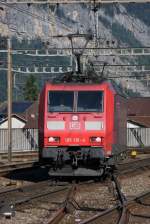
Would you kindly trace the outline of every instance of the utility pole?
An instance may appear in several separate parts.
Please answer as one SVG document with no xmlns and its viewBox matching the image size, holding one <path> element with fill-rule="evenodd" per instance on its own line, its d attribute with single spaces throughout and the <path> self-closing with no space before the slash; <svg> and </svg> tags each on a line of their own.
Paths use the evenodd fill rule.
<svg viewBox="0 0 150 224">
<path fill-rule="evenodd" d="M 7 58 L 8 69 L 7 74 L 7 84 L 8 98 L 7 96 L 8 100 L 8 106 L 7 104 L 8 111 L 7 109 L 8 115 L 8 162 L 11 162 L 12 160 L 12 121 L 11 117 L 12 113 L 12 58 L 11 39 L 12 38 L 8 37 L 7 42 L 8 53 Z"/>
</svg>

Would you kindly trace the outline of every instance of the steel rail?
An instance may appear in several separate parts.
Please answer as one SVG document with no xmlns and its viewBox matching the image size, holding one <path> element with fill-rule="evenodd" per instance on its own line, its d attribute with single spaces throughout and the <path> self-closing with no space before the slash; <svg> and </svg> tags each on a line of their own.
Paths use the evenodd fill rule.
<svg viewBox="0 0 150 224">
<path fill-rule="evenodd" d="M 138 169 L 144 168 L 146 167 L 150 167 L 150 157 L 148 158 L 140 159 L 135 161 L 131 161 L 126 163 L 122 163 L 121 165 L 121 163 L 117 165 L 117 169 L 120 175 L 121 174 L 125 174 L 136 171 Z"/>
<path fill-rule="evenodd" d="M 129 211 L 127 207 L 125 206 L 123 206 L 121 214 L 121 217 L 119 219 L 118 224 L 127 224 L 129 221 Z"/>
<path fill-rule="evenodd" d="M 9 187 L 8 189 L 1 190 L 0 193 L 0 198 L 2 194 L 2 196 L 5 194 L 13 192 L 21 192 L 23 193 L 29 191 L 29 193 L 32 189 L 36 190 L 34 189 L 39 189 L 45 187 L 45 186 L 52 187 L 66 187 L 69 185 L 67 184 L 60 184 L 58 183 L 54 185 L 52 181 L 50 180 L 45 180 L 47 181 L 43 181 L 36 183 L 34 183 L 22 186 L 23 187 L 12 187 L 14 188 Z"/>
<path fill-rule="evenodd" d="M 45 197 L 49 195 L 52 195 L 64 192 L 67 190 L 68 190 L 69 186 L 67 185 L 62 185 L 62 187 L 59 187 L 59 185 L 56 185 L 58 188 L 54 190 L 53 188 L 56 186 L 52 185 L 49 185 L 49 181 L 42 181 L 42 184 L 41 182 L 37 184 L 33 184 L 18 188 L 14 189 L 9 189 L 5 191 L 0 192 L 2 194 L 2 198 L 4 198 L 1 202 L 0 200 L 0 214 L 5 215 L 3 216 L 8 216 L 10 217 L 14 215 L 15 211 L 15 207 L 19 206 L 22 204 L 28 203 L 32 201 L 40 198 Z M 15 191 L 21 193 L 21 196 L 20 194 L 18 195 L 19 197 L 17 200 L 11 201 L 12 200 L 8 198 L 5 202 L 5 196 L 4 195 L 8 193 L 15 192 Z M 49 187 L 49 186 L 53 187 L 52 189 L 46 192 L 38 193 L 35 192 L 35 189 L 40 190 L 38 189 L 42 189 L 42 186 L 46 186 Z M 34 192 L 36 193 L 31 193 Z"/>
<path fill-rule="evenodd" d="M 149 197 L 150 196 L 150 192 L 147 192 L 143 194 L 141 196 L 141 193 L 139 197 L 138 195 L 137 197 L 133 199 L 126 203 L 128 204 L 124 205 L 123 206 L 121 216 L 119 220 L 118 224 L 127 224 L 129 221 L 129 217 L 130 215 L 143 218 L 150 218 L 150 216 L 146 215 L 135 214 L 130 212 L 130 208 L 134 205 L 132 204 L 138 203 L 138 201 L 145 198 L 145 197 Z"/>
<path fill-rule="evenodd" d="M 39 194 L 34 196 L 28 197 L 27 198 L 15 201 L 16 202 L 12 204 L 15 206 L 18 205 L 31 201 L 35 199 L 37 199 L 41 197 L 44 197 L 51 194 L 55 194 L 60 192 L 65 191 L 69 188 L 65 187 L 64 188 L 53 191 L 51 191 L 44 193 Z"/>
<path fill-rule="evenodd" d="M 47 185 L 51 187 L 58 186 L 64 186 L 64 187 L 67 185 L 61 185 L 63 184 L 59 185 L 57 182 L 57 185 L 54 185 L 52 181 L 51 183 L 51 180 L 47 180 L 45 181 L 45 180 L 38 183 L 34 183 L 30 184 L 20 187 L 15 187 L 11 188 L 13 187 L 9 187 L 6 189 L 5 187 L 5 189 L 0 191 L 0 196 L 8 193 L 17 191 L 20 192 L 24 192 L 28 190 L 28 189 L 31 190 L 33 188 L 35 191 L 35 188 L 39 188 L 37 189 L 44 187 L 42 186 L 47 186 Z"/>
<path fill-rule="evenodd" d="M 105 213 L 105 210 L 107 209 L 99 209 L 88 207 L 83 207 L 79 206 L 77 202 L 75 201 L 74 197 L 77 187 L 86 184 L 84 183 L 80 183 L 77 185 L 73 184 L 70 188 L 67 194 L 65 201 L 63 203 L 62 207 L 58 209 L 56 213 L 50 218 L 46 224 L 56 224 L 60 222 L 64 217 L 67 212 L 69 212 L 70 206 L 74 207 L 76 210 L 87 211 L 100 211 Z M 88 180 L 87 184 L 88 183 L 92 184 L 93 182 L 94 181 L 90 182 Z M 110 208 L 109 212 L 111 210 Z"/>
<path fill-rule="evenodd" d="M 95 215 L 94 216 L 84 220 L 85 221 L 82 221 L 78 224 L 85 224 L 94 223 L 94 221 L 98 221 L 97 220 L 102 218 L 102 217 L 114 214 L 116 212 L 120 212 L 120 209 L 122 211 L 119 219 L 118 224 L 127 224 L 127 222 L 129 218 L 130 213 L 129 208 L 134 205 L 132 204 L 138 203 L 136 202 L 140 199 L 146 198 L 150 196 L 150 191 L 146 192 L 137 196 L 133 199 L 126 202 L 126 204 L 119 204 L 103 212 L 101 212 Z M 137 216 L 134 214 L 133 214 L 133 215 Z M 147 217 L 149 218 L 148 215 Z M 144 216 L 143 217 L 144 219 Z"/>
<path fill-rule="evenodd" d="M 35 168 L 39 166 L 38 164 L 39 163 L 35 161 L 32 161 L 28 162 L 21 162 L 9 164 L 1 165 L 0 168 L 0 176 L 2 176 L 10 172 L 18 170 L 26 169 L 31 168 Z"/>
<path fill-rule="evenodd" d="M 118 212 L 117 210 L 119 209 L 119 205 L 117 205 L 112 208 L 105 210 L 107 211 L 97 213 L 97 214 L 91 217 L 80 222 L 78 223 L 81 224 L 88 224 L 93 222 L 100 218 L 101 218 L 107 215 L 111 215 L 113 213 L 117 211 Z"/>
<path fill-rule="evenodd" d="M 69 208 L 69 205 L 73 198 L 73 196 L 76 190 L 76 185 L 74 184 L 70 187 L 65 200 L 63 203 L 63 206 L 59 209 L 57 211 L 54 215 L 54 216 L 51 217 L 46 224 L 55 224 L 60 222 L 67 212 Z"/>
</svg>

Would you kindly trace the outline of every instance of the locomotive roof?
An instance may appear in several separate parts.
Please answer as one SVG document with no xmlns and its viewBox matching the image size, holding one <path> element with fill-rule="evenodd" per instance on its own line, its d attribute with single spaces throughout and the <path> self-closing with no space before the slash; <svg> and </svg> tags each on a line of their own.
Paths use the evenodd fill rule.
<svg viewBox="0 0 150 224">
<path fill-rule="evenodd" d="M 120 86 L 116 84 L 117 83 L 113 80 L 108 80 L 108 82 L 110 82 L 113 87 L 117 93 L 117 94 L 122 96 L 126 98 L 128 97 L 127 93 L 126 95 L 122 88 L 120 88 Z"/>
<path fill-rule="evenodd" d="M 57 83 L 50 82 L 52 83 L 47 83 L 47 85 L 58 86 L 99 86 L 99 85 L 108 83 L 113 89 L 115 93 L 116 92 L 119 96 L 120 95 L 124 97 L 127 97 L 120 87 L 112 80 L 104 80 L 102 81 L 98 83 L 99 82 L 93 83 L 83 83 L 79 82 L 81 83 L 74 82 L 76 83 L 71 82 Z"/>
</svg>

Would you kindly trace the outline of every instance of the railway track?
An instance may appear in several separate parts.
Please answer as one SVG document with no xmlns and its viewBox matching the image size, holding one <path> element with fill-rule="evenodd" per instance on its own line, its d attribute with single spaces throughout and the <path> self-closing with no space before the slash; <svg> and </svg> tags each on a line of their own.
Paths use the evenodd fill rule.
<svg viewBox="0 0 150 224">
<path fill-rule="evenodd" d="M 0 176 L 2 176 L 9 173 L 10 172 L 22 169 L 28 169 L 34 167 L 39 167 L 38 158 L 38 153 L 34 151 L 30 151 L 32 152 L 23 152 L 13 153 L 12 161 L 11 163 L 7 163 L 7 153 L 1 153 L 0 156 Z M 130 173 L 129 166 L 132 170 L 134 166 L 135 167 L 137 168 L 139 167 L 146 166 L 146 163 L 149 164 L 149 156 L 147 153 L 146 155 L 144 150 L 144 154 L 147 158 L 142 159 L 136 159 L 131 161 L 133 163 L 127 162 L 119 164 L 118 168 L 123 172 L 123 170 L 129 171 Z M 150 152 L 148 147 L 146 153 Z M 142 150 L 143 149 L 139 149 L 141 153 Z M 131 150 L 132 149 L 129 149 L 129 153 Z M 140 164 L 139 161 L 139 160 L 140 160 Z M 144 164 L 145 162 L 145 166 Z M 140 156 L 141 158 L 141 155 Z"/>
<path fill-rule="evenodd" d="M 36 183 L 21 187 L 14 188 L 10 188 L 5 190 L 0 191 L 0 206 L 1 210 L 0 214 L 7 217 L 9 216 L 10 217 L 14 215 L 15 209 L 17 210 L 19 206 L 19 209 L 23 206 L 35 200 L 39 200 L 40 198 L 44 198 L 51 195 L 57 194 L 57 195 L 63 192 L 63 193 L 68 189 L 69 185 L 65 183 L 57 183 L 57 185 L 55 185 L 53 181 L 52 181 L 49 180 L 38 183 Z"/>
<path fill-rule="evenodd" d="M 71 203 L 72 204 L 74 200 L 74 195 L 77 188 L 76 184 L 64 183 L 59 183 L 55 184 L 51 181 L 43 181 L 45 182 L 29 185 L 31 186 L 26 186 L 21 188 L 11 189 L 3 191 L 0 192 L 0 206 L 1 210 L 0 214 L 4 217 L 12 217 L 12 220 L 15 213 L 15 212 L 22 211 L 24 214 L 27 206 L 28 210 L 31 205 L 32 209 L 34 207 L 38 204 L 46 203 L 50 204 L 47 208 L 43 208 L 44 210 L 48 210 L 48 214 L 45 222 L 43 223 L 58 223 L 58 222 L 66 213 L 69 209 Z M 94 183 L 93 181 L 89 182 L 90 181 L 79 184 L 81 186 Z M 100 209 L 96 210 L 99 211 Z M 41 191 L 42 188 L 42 193 Z M 33 192 L 34 189 L 34 194 Z"/>
<path fill-rule="evenodd" d="M 38 153 L 34 151 L 30 151 L 32 152 L 21 152 L 13 153 L 12 156 L 12 162 L 10 163 L 8 163 L 8 154 L 6 153 L 0 153 L 0 176 L 2 176 L 9 173 L 10 172 L 18 170 L 31 168 L 37 166 L 38 166 Z"/>
<path fill-rule="evenodd" d="M 21 152 L 21 151 L 19 152 L 13 152 L 12 155 L 12 161 L 15 162 L 27 161 L 36 160 L 38 159 L 38 151 L 27 151 Z M 8 153 L 3 152 L 3 154 L 1 151 L 0 156 L 0 162 L 3 163 L 7 162 L 8 160 Z"/>
<path fill-rule="evenodd" d="M 67 193 L 67 195 L 63 203 L 62 204 L 61 208 L 59 208 L 53 216 L 49 218 L 47 222 L 45 223 L 49 224 L 52 224 L 59 223 L 62 218 L 63 218 L 68 211 L 69 209 L 70 203 L 72 203 L 73 199 L 76 189 L 76 185 L 74 183 L 69 189 Z"/>
<path fill-rule="evenodd" d="M 15 224 L 20 223 L 25 223 L 22 217 L 33 220 L 28 223 L 42 223 L 46 224 L 57 223 L 106 223 L 116 224 L 117 223 L 122 224 L 127 223 L 132 219 L 148 220 L 149 215 L 144 213 L 140 213 L 141 209 L 141 203 L 148 205 L 144 207 L 148 208 L 150 192 L 147 192 L 140 196 L 133 197 L 132 200 L 123 196 L 118 183 L 118 191 L 114 191 L 118 193 L 109 192 L 110 179 L 108 178 L 103 182 L 83 181 L 83 183 L 64 183 L 60 182 L 54 183 L 54 180 L 47 180 L 43 182 L 31 184 L 27 186 L 4 189 L 0 193 L 0 212 L 2 216 L 0 220 L 0 224 L 7 223 L 4 216 L 11 217 Z M 149 170 L 150 159 L 146 158 L 143 162 L 136 160 L 129 165 L 128 163 L 120 164 L 120 170 L 117 175 L 127 177 L 133 175 L 125 175 L 136 171 L 136 176 L 140 170 L 142 174 Z M 136 206 L 139 211 L 140 217 L 137 216 L 137 212 L 133 211 Z M 30 213 L 32 217 L 28 217 L 28 213 Z M 37 214 L 44 214 L 39 217 Z M 113 180 L 111 183 L 118 182 Z M 127 170 L 125 173 L 124 169 Z M 34 212 L 36 210 L 36 215 Z"/>
<path fill-rule="evenodd" d="M 150 223 L 146 221 L 149 219 L 150 222 L 150 192 L 150 191 L 145 192 L 131 199 L 127 199 L 121 190 L 120 185 L 116 176 L 112 175 L 112 180 L 115 184 L 115 188 L 116 193 L 115 198 L 116 196 L 116 204 L 112 207 L 107 209 L 105 208 L 99 208 L 100 211 L 93 215 L 81 221 L 81 219 L 76 220 L 76 222 L 72 222 L 71 219 L 67 222 L 67 218 L 63 220 L 64 217 L 70 209 L 69 205 L 70 206 L 73 206 L 74 209 L 86 212 L 95 212 L 99 210 L 95 208 L 76 206 L 78 205 L 75 201 L 75 196 L 70 198 L 67 202 L 68 207 L 66 206 L 59 210 L 59 212 L 56 212 L 55 216 L 49 220 L 50 221 L 45 223 L 49 224 L 58 223 L 64 224 L 63 223 L 69 223 L 90 224 L 117 224 L 138 223 Z M 141 209 L 141 205 L 142 206 L 146 207 L 146 213 L 144 208 L 144 213 Z M 130 220 L 134 218 L 135 219 L 132 223 Z"/>
<path fill-rule="evenodd" d="M 138 171 L 142 169 L 149 168 L 150 166 L 150 157 L 147 157 L 143 159 L 134 159 L 128 162 L 124 162 L 119 164 L 118 165 L 117 167 L 120 174 L 124 174 L 131 173 L 135 171 Z"/>
<path fill-rule="evenodd" d="M 123 203 L 120 203 L 112 208 L 105 211 L 97 214 L 92 217 L 81 222 L 78 223 L 83 224 L 90 224 L 100 223 L 114 224 L 112 223 L 125 224 L 130 223 L 131 218 L 134 217 L 138 218 L 140 219 L 140 223 L 146 223 L 146 221 L 144 220 L 150 219 L 150 215 L 149 214 L 150 210 L 150 191 L 147 192 L 142 194 L 141 194 L 138 196 L 137 196 L 131 200 L 127 201 L 126 199 Z M 141 213 L 140 215 L 140 207 L 141 205 L 147 207 L 149 207 L 149 211 L 147 211 L 147 214 Z M 135 211 L 135 207 L 139 209 L 139 213 L 137 213 L 133 212 L 134 209 Z M 149 203 L 147 203 L 147 199 L 149 202 Z"/>
<path fill-rule="evenodd" d="M 10 172 L 14 171 L 18 171 L 22 169 L 24 169 L 24 173 L 25 171 L 25 169 L 33 168 L 33 169 L 40 166 L 40 165 L 37 161 L 33 161 L 33 160 L 31 161 L 13 162 L 9 164 L 0 164 L 0 176 L 2 176 L 9 173 Z M 130 173 L 132 171 L 139 169 L 139 168 L 148 167 L 150 166 L 150 158 L 148 155 L 146 158 L 142 159 L 133 159 L 128 162 L 120 163 L 118 166 L 118 168 L 119 172 L 124 173 Z"/>
<path fill-rule="evenodd" d="M 0 176 L 2 176 L 9 173 L 9 172 L 25 169 L 38 167 L 39 166 L 38 162 L 28 161 L 25 162 L 17 162 L 16 164 L 16 162 L 9 164 L 2 164 L 0 167 Z"/>
<path fill-rule="evenodd" d="M 114 189 L 116 192 L 115 196 L 116 198 L 116 203 L 113 207 L 109 208 L 102 208 L 86 207 L 78 206 L 80 205 L 76 202 L 75 197 L 74 189 L 76 189 L 76 194 L 78 190 L 79 189 L 77 188 L 81 186 L 76 186 L 76 188 L 72 187 L 68 194 L 63 207 L 58 210 L 54 215 L 54 216 L 49 219 L 48 222 L 44 222 L 47 224 L 62 223 L 60 224 L 66 223 L 76 223 L 85 224 L 96 224 L 94 223 L 103 224 L 125 224 L 130 223 L 131 218 L 135 218 L 140 219 L 140 223 L 148 223 L 145 221 L 150 218 L 149 211 L 150 213 L 150 191 L 141 194 L 137 196 L 132 199 L 128 200 L 122 192 L 117 177 L 114 175 L 112 175 L 112 181 L 113 181 L 115 185 Z M 68 221 L 64 218 L 71 209 L 87 212 L 92 212 L 97 213 L 84 220 L 80 221 L 80 219 L 76 220 L 76 222 Z M 141 210 L 140 205 L 144 206 L 149 207 L 146 214 L 142 213 L 141 214 Z M 139 208 L 137 213 L 133 212 L 134 209 L 135 211 L 135 207 Z M 141 221 L 142 218 L 142 222 Z"/>
<path fill-rule="evenodd" d="M 12 222 L 16 224 L 19 223 L 25 223 L 25 219 L 32 219 L 30 223 L 42 223 L 46 224 L 61 223 L 78 223 L 82 224 L 87 223 L 108 223 L 114 224 L 118 223 L 121 224 L 130 223 L 130 218 L 147 220 L 149 218 L 148 211 L 150 203 L 150 191 L 131 198 L 125 197 L 121 190 L 120 184 L 116 175 L 112 175 L 112 182 L 109 177 L 105 182 L 84 181 L 79 183 L 60 182 L 56 182 L 49 180 L 39 183 L 32 184 L 29 186 L 8 190 L 2 191 L 0 193 L 0 209 L 2 217 L 0 220 L 0 224 L 9 223 L 3 216 L 12 217 Z M 147 213 L 142 213 L 140 206 L 145 206 L 147 209 Z M 113 188 L 113 193 L 108 190 L 111 181 Z M 135 205 L 140 212 L 135 212 Z M 36 211 L 36 219 L 35 216 L 34 211 Z M 24 221 L 21 218 L 24 217 Z M 140 223 L 146 223 L 145 221 Z"/>
</svg>

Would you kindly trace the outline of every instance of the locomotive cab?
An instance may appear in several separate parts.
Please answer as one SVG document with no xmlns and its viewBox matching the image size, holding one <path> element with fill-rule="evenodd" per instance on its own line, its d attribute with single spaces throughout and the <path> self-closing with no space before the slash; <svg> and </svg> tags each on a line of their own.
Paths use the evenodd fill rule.
<svg viewBox="0 0 150 224">
<path fill-rule="evenodd" d="M 105 164 L 107 160 L 120 153 L 125 150 L 126 140 L 126 122 L 125 101 L 123 97 L 119 95 L 110 82 L 104 82 L 100 84 L 46 84 L 40 96 L 39 113 L 39 136 L 40 158 L 45 159 L 51 163 L 53 167 L 60 168 L 67 164 L 71 165 L 72 168 L 85 167 L 94 169 L 98 169 Z"/>
</svg>

